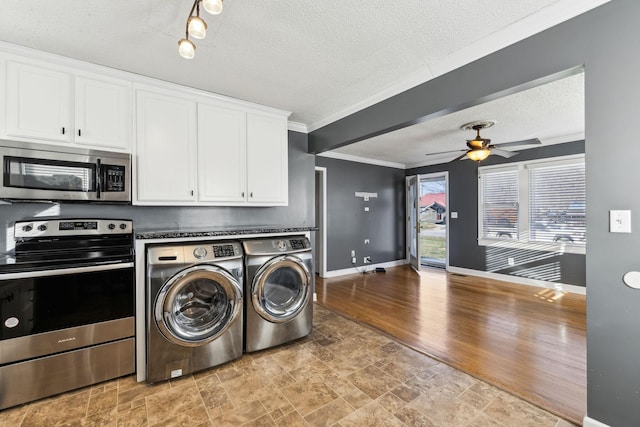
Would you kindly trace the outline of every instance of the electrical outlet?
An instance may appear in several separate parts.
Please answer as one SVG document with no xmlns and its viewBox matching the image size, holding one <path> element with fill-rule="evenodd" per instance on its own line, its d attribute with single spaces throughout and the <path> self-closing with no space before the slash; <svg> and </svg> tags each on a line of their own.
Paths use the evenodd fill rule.
<svg viewBox="0 0 640 427">
<path fill-rule="evenodd" d="M 355 250 L 351 250 L 351 257 L 355 257 L 356 255 L 356 254 Z"/>
<path fill-rule="evenodd" d="M 355 256 L 351 258 L 351 262 L 352 264 L 356 264 L 357 261 Z"/>
<path fill-rule="evenodd" d="M 364 244 L 366 245 L 370 243 L 370 239 L 364 239 Z"/>
<path fill-rule="evenodd" d="M 508 257 L 508 264 L 509 266 L 513 266 L 515 265 L 515 261 L 513 257 Z"/>
<path fill-rule="evenodd" d="M 366 256 L 365 258 L 364 256 L 364 263 L 366 264 L 371 263 L 371 258 L 370 256 Z"/>
</svg>

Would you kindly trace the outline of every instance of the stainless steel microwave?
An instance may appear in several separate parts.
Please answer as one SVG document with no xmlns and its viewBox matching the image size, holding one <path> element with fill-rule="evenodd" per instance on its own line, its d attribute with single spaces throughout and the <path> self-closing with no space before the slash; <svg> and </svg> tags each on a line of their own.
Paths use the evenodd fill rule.
<svg viewBox="0 0 640 427">
<path fill-rule="evenodd" d="M 0 158 L 2 162 L 2 184 L 0 188 L 0 199 L 19 200 L 70 201 L 87 202 L 131 202 L 131 154 L 82 149 L 74 147 L 52 146 L 0 140 Z"/>
</svg>

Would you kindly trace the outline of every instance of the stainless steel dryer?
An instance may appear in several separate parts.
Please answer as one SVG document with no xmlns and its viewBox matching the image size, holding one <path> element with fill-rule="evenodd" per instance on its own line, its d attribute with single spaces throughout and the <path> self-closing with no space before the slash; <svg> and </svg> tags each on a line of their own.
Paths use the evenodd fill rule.
<svg viewBox="0 0 640 427">
<path fill-rule="evenodd" d="M 222 242 L 217 241 L 154 246 L 147 247 L 147 342 L 146 355 L 147 381 L 153 382 L 177 377 L 224 363 L 242 356 L 243 320 L 243 252 L 239 242 Z"/>
<path fill-rule="evenodd" d="M 313 289 L 312 275 L 313 261 L 310 242 L 305 236 L 292 236 L 275 238 L 244 240 L 246 276 L 245 299 L 245 352 L 251 352 L 276 346 L 308 335 L 312 329 L 313 307 L 312 301 Z"/>
</svg>

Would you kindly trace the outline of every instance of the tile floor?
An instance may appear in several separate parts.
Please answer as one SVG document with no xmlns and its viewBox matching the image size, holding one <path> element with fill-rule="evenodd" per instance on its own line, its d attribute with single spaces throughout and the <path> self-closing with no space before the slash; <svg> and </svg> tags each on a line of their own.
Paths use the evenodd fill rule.
<svg viewBox="0 0 640 427">
<path fill-rule="evenodd" d="M 241 426 L 444 426 L 448 427 L 469 426 L 568 427 L 572 425 L 540 409 L 397 343 L 385 335 L 333 313 L 316 304 L 313 334 L 292 344 L 252 354 L 218 367 L 179 379 L 152 385 L 136 383 L 133 375 L 0 412 L 0 426 Z"/>
</svg>

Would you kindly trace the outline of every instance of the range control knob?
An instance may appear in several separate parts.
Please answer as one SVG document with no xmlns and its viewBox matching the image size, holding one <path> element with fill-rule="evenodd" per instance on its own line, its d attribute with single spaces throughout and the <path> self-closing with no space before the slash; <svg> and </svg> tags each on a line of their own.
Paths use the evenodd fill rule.
<svg viewBox="0 0 640 427">
<path fill-rule="evenodd" d="M 42 224 L 37 227 L 37 229 L 40 231 L 45 231 L 47 230 L 47 226 L 44 224 Z"/>
<path fill-rule="evenodd" d="M 207 254 L 207 250 L 203 247 L 199 247 L 195 249 L 194 248 L 193 254 L 196 258 L 200 259 L 204 258 Z"/>
<path fill-rule="evenodd" d="M 116 226 L 114 225 L 116 224 L 111 223 L 108 225 L 108 229 L 110 230 L 114 230 Z"/>
<path fill-rule="evenodd" d="M 122 222 L 119 226 L 119 227 L 121 230 L 125 230 L 127 228 L 127 224 L 123 223 Z"/>
<path fill-rule="evenodd" d="M 28 232 L 32 231 L 33 227 L 33 225 L 31 224 L 27 224 L 22 227 L 22 229 L 24 232 Z"/>
</svg>

